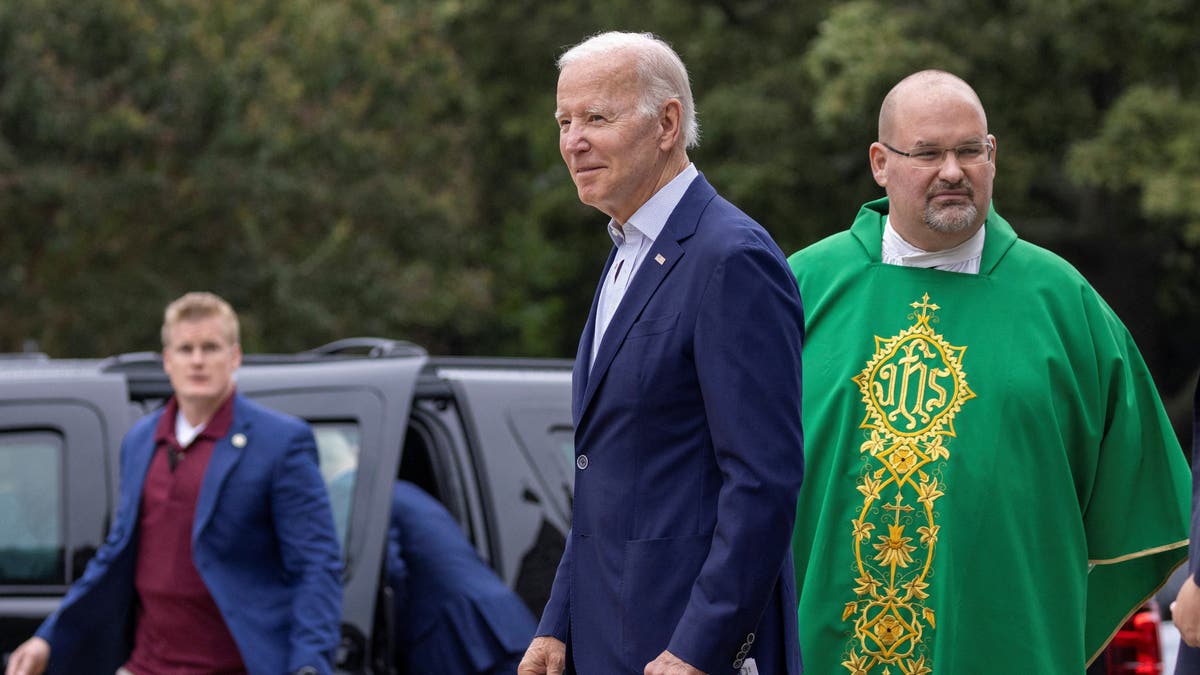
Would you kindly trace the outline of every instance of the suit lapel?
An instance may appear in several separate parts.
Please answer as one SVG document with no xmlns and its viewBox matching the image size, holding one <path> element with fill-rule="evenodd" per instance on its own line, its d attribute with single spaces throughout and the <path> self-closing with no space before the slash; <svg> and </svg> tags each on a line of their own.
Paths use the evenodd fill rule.
<svg viewBox="0 0 1200 675">
<path fill-rule="evenodd" d="M 660 285 L 687 251 L 681 243 L 694 233 L 701 213 L 716 193 L 702 175 L 698 175 L 672 213 L 660 234 L 642 262 L 603 336 L 595 361 L 588 376 L 576 421 L 578 426 L 626 335 Z M 589 320 L 589 327 L 594 326 L 595 300 L 592 315 Z"/>
<path fill-rule="evenodd" d="M 581 408 L 581 412 L 587 408 L 615 355 L 633 323 L 666 276 L 683 255 L 684 250 L 678 243 L 660 238 L 651 248 L 637 272 L 606 330 L 590 373 Z M 659 264 L 656 256 L 661 256 L 664 262 Z"/>
<path fill-rule="evenodd" d="M 192 534 L 194 543 L 211 517 L 222 485 L 243 454 L 245 447 L 235 448 L 231 439 L 239 435 L 245 439 L 252 439 L 251 425 L 248 421 L 242 398 L 235 394 L 233 421 L 227 434 L 215 443 L 197 500 L 196 511 Z"/>
<path fill-rule="evenodd" d="M 596 289 L 587 320 L 581 336 L 573 370 L 572 381 L 572 411 L 573 417 L 577 425 L 582 411 L 583 398 L 589 379 L 589 368 L 594 337 L 598 306 L 603 283 L 616 256 L 617 249 L 615 245 L 611 250 Z"/>
<path fill-rule="evenodd" d="M 136 482 L 136 489 L 124 490 L 120 491 L 123 497 L 127 493 L 133 495 L 138 507 L 133 517 L 135 522 L 140 517 L 142 496 L 145 486 L 145 480 L 156 450 L 155 437 L 158 425 L 165 413 L 165 409 L 160 409 L 157 415 L 145 429 L 141 437 L 132 439 L 125 445 L 125 449 L 132 454 L 129 460 L 129 466 L 133 472 L 132 477 Z M 122 475 L 121 480 L 127 480 L 126 476 Z"/>
</svg>

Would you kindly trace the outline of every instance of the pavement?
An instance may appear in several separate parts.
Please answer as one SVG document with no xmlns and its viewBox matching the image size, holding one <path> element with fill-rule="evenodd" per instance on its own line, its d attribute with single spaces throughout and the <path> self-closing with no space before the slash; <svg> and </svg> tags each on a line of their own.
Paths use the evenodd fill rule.
<svg viewBox="0 0 1200 675">
<path fill-rule="evenodd" d="M 1180 634 L 1171 621 L 1164 620 L 1160 623 L 1159 632 L 1161 648 L 1162 649 L 1163 675 L 1174 675 L 1177 653 L 1180 641 Z"/>
</svg>

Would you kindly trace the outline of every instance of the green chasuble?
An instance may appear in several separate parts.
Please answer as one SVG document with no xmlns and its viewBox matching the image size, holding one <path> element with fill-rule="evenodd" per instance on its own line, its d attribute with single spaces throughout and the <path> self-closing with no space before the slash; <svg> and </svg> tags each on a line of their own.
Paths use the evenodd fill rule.
<svg viewBox="0 0 1200 675">
<path fill-rule="evenodd" d="M 802 655 L 807 673 L 892 675 L 1081 674 L 1118 628 L 1186 557 L 1190 509 L 1190 472 L 1143 360 L 1123 324 L 1080 274 L 1060 257 L 1022 240 L 990 209 L 979 275 L 888 265 L 880 261 L 886 198 L 864 206 L 852 227 L 791 256 L 806 312 L 803 413 L 806 471 L 798 505 L 794 542 Z"/>
</svg>

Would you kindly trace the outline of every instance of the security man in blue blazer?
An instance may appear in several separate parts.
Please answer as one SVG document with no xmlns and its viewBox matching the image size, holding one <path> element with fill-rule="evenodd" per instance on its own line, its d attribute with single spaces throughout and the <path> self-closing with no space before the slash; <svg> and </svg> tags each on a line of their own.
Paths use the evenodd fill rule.
<svg viewBox="0 0 1200 675">
<path fill-rule="evenodd" d="M 604 33 L 571 48 L 560 58 L 557 98 L 560 150 L 583 202 L 610 216 L 608 231 L 614 242 L 580 342 L 573 378 L 576 471 L 572 526 L 547 606 L 518 672 L 524 675 L 550 673 L 680 675 L 703 673 L 800 673 L 790 538 L 803 467 L 800 407 L 802 312 L 798 291 L 780 250 L 761 226 L 718 195 L 688 159 L 686 149 L 697 142 L 698 128 L 686 70 L 672 48 L 650 34 Z"/>
<path fill-rule="evenodd" d="M 302 674 L 329 674 L 338 640 L 341 606 L 340 553 L 327 492 L 319 471 L 314 435 L 304 422 L 255 404 L 235 393 L 234 373 L 241 362 L 237 317 L 225 301 L 210 293 L 189 293 L 167 307 L 163 329 L 163 365 L 175 392 L 165 407 L 136 423 L 122 442 L 118 513 L 105 542 L 57 610 L 10 658 L 7 675 L 38 675 L 45 671 L 75 675 Z"/>
</svg>

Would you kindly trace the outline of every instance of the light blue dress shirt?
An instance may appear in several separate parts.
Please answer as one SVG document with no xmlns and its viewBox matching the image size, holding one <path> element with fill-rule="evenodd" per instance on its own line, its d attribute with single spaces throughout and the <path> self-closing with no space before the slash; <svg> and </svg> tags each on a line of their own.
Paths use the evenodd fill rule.
<svg viewBox="0 0 1200 675">
<path fill-rule="evenodd" d="M 589 366 L 593 364 L 606 329 L 622 300 L 631 281 L 674 210 L 693 181 L 699 174 L 693 163 L 689 163 L 685 169 L 656 193 L 634 213 L 624 225 L 610 219 L 608 226 L 608 231 L 617 249 L 616 257 L 602 284 L 597 312 Z"/>
</svg>

